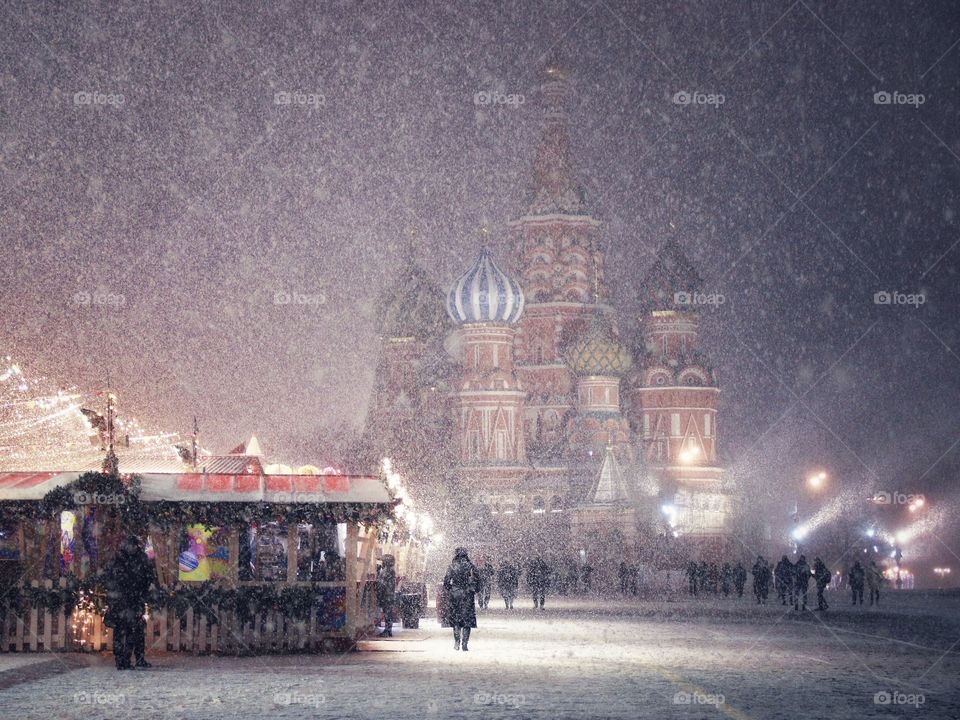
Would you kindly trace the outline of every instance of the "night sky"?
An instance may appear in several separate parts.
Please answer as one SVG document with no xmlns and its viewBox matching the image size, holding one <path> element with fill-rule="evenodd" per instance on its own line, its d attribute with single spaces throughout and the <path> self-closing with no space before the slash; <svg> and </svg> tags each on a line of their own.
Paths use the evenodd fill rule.
<svg viewBox="0 0 960 720">
<path fill-rule="evenodd" d="M 326 429 L 362 424 L 378 350 L 374 317 L 413 233 L 417 259 L 444 289 L 478 251 L 478 227 L 489 224 L 494 252 L 510 267 L 505 222 L 521 214 L 540 117 L 539 77 L 545 58 L 558 58 L 571 70 L 573 142 L 590 210 L 604 225 L 609 281 L 625 335 L 632 335 L 638 300 L 636 282 L 666 238 L 677 237 L 723 304 L 703 312 L 704 345 L 715 361 L 724 391 L 719 426 L 724 460 L 770 514 L 787 513 L 807 470 L 826 467 L 835 487 L 926 493 L 932 503 L 956 502 L 960 454 L 959 193 L 960 183 L 960 14 L 952 2 L 601 2 L 235 4 L 6 4 L 0 11 L 0 204 L 2 341 L 31 368 L 91 390 L 112 383 L 124 409 L 156 427 L 186 431 L 197 414 L 206 445 L 221 452 L 256 430 L 271 457 L 323 462 Z M 924 295 L 921 306 L 875 304 L 881 291 Z M 524 97 L 522 103 L 477 105 L 475 95 L 486 90 Z M 723 104 L 678 104 L 679 92 L 723 95 Z M 308 298 L 300 304 L 276 304 L 277 293 Z M 943 547 L 958 547 L 955 529 L 942 531 Z M 890 104 L 874 102 L 878 91 L 894 94 Z M 277 93 L 291 93 L 295 102 L 277 105 Z"/>
</svg>

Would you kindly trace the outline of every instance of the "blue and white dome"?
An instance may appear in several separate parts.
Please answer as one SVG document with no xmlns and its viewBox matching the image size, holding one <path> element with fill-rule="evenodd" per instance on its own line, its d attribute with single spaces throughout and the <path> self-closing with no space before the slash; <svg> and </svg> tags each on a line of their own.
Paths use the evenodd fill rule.
<svg viewBox="0 0 960 720">
<path fill-rule="evenodd" d="M 495 265 L 487 248 L 483 247 L 473 267 L 456 281 L 448 292 L 447 301 L 447 312 L 457 324 L 496 322 L 513 324 L 520 316 L 524 306 L 524 295 L 518 283 Z"/>
</svg>

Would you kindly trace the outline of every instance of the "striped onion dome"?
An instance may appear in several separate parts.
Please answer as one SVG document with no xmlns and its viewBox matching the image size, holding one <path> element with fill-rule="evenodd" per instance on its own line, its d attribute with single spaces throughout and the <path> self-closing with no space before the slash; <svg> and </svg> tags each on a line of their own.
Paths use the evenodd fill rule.
<svg viewBox="0 0 960 720">
<path fill-rule="evenodd" d="M 447 298 L 447 312 L 457 324 L 480 323 L 515 323 L 521 315 L 524 305 L 524 295 L 518 283 L 497 267 L 493 261 L 487 248 L 483 247 L 476 262 L 471 269 L 457 280 L 449 290 Z"/>
</svg>

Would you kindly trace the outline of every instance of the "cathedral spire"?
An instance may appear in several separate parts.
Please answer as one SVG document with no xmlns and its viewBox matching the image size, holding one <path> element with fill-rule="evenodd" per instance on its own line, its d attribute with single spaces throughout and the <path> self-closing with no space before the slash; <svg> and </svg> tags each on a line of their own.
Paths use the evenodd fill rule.
<svg viewBox="0 0 960 720">
<path fill-rule="evenodd" d="M 577 182 L 571 159 L 569 121 L 567 110 L 570 83 L 567 72 L 557 63 L 552 62 L 545 65 L 541 87 L 544 110 L 543 130 L 536 151 L 533 166 L 533 180 L 528 215 L 559 214 L 586 215 L 583 189 Z"/>
</svg>

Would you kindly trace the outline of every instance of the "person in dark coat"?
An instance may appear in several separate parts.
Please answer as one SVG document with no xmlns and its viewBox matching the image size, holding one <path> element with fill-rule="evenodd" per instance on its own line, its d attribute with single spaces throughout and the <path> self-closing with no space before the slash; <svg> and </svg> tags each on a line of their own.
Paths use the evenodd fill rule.
<svg viewBox="0 0 960 720">
<path fill-rule="evenodd" d="M 824 590 L 830 583 L 832 575 L 830 571 L 820 557 L 816 557 L 813 569 L 813 575 L 816 584 L 817 594 L 818 611 L 825 611 L 829 608 L 824 595 Z"/>
<path fill-rule="evenodd" d="M 742 597 L 744 590 L 747 574 L 746 570 L 743 565 L 744 564 L 738 562 L 738 563 L 734 570 L 734 582 L 738 597 Z"/>
<path fill-rule="evenodd" d="M 767 562 L 762 556 L 758 556 L 756 561 L 752 569 L 753 581 L 753 589 L 758 604 L 765 604 L 768 596 L 771 571 Z"/>
<path fill-rule="evenodd" d="M 804 555 L 801 555 L 795 566 L 795 596 L 794 609 L 797 610 L 801 609 L 806 610 L 807 606 L 808 592 L 809 582 L 811 578 L 811 570 Z"/>
<path fill-rule="evenodd" d="M 382 564 L 377 573 L 376 580 L 376 591 L 378 603 L 383 612 L 384 618 L 384 630 L 380 637 L 392 637 L 392 627 L 396 604 L 396 589 L 397 581 L 394 555 L 384 554 Z"/>
<path fill-rule="evenodd" d="M 592 590 L 592 578 L 593 568 L 589 563 L 585 563 L 581 569 L 581 575 L 584 592 L 588 595 Z"/>
<path fill-rule="evenodd" d="M 864 597 L 865 572 L 859 561 L 855 561 L 848 575 L 849 582 L 852 592 L 853 605 L 862 605 Z"/>
<path fill-rule="evenodd" d="M 785 554 L 777 564 L 775 568 L 775 586 L 778 598 L 783 606 L 788 604 L 788 594 L 790 604 L 794 603 L 793 590 L 795 583 L 795 570 L 794 565 Z"/>
<path fill-rule="evenodd" d="M 629 567 L 625 561 L 621 561 L 618 570 L 618 576 L 620 587 L 620 593 L 623 595 L 627 595 L 630 570 Z"/>
<path fill-rule="evenodd" d="M 722 567 L 721 576 L 721 584 L 722 594 L 726 597 L 729 595 L 733 581 L 733 571 L 729 563 L 724 563 Z"/>
<path fill-rule="evenodd" d="M 447 595 L 446 624 L 452 626 L 454 637 L 454 649 L 467 651 L 471 630 L 477 626 L 476 619 L 475 597 L 481 581 L 478 571 L 469 559 L 467 550 L 461 547 L 455 550 L 454 558 L 444 578 L 443 585 Z"/>
<path fill-rule="evenodd" d="M 543 609 L 551 572 L 550 568 L 547 564 L 541 557 L 537 556 L 530 563 L 527 570 L 527 583 L 533 595 L 534 603 L 534 608 Z"/>
<path fill-rule="evenodd" d="M 489 559 L 485 559 L 478 569 L 481 581 L 481 588 L 478 600 L 480 608 L 484 609 L 488 608 L 496 572 Z"/>
<path fill-rule="evenodd" d="M 136 667 L 144 668 L 152 666 L 145 660 L 145 627 L 144 612 L 149 590 L 154 576 L 152 567 L 140 541 L 136 536 L 130 536 L 123 541 L 116 555 L 106 570 L 105 581 L 108 605 L 105 620 L 106 624 L 113 629 L 113 648 L 115 663 L 118 670 L 132 669 L 131 656 L 133 652 Z"/>
<path fill-rule="evenodd" d="M 505 609 L 513 609 L 513 605 L 517 592 L 519 584 L 519 571 L 515 565 L 510 562 L 505 560 L 501 564 L 497 572 L 497 583 L 499 591 L 503 598 L 505 605 Z"/>
<path fill-rule="evenodd" d="M 882 572 L 877 566 L 875 561 L 871 561 L 870 565 L 866 570 L 866 581 L 869 592 L 870 604 L 871 606 L 875 604 L 879 605 L 880 593 L 880 588 L 883 582 L 883 576 Z"/>
<path fill-rule="evenodd" d="M 686 572 L 688 583 L 688 593 L 693 596 L 697 596 L 698 588 L 697 577 L 698 575 L 696 562 L 691 560 L 688 564 Z"/>
</svg>

